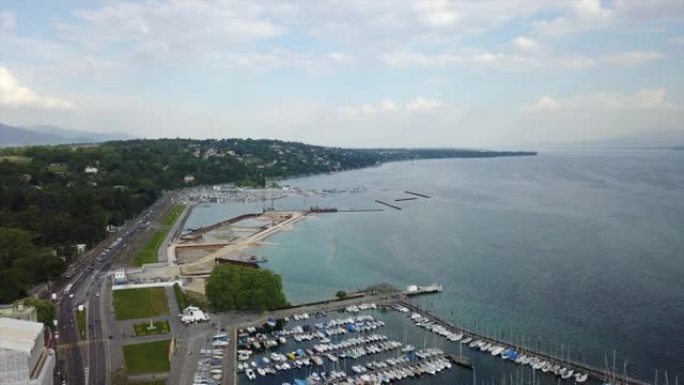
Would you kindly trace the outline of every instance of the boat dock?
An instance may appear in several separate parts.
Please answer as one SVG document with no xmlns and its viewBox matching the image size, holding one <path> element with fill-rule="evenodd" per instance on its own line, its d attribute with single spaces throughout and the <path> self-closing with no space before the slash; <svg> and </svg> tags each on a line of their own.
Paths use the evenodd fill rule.
<svg viewBox="0 0 684 385">
<path fill-rule="evenodd" d="M 339 210 L 336 212 L 341 213 L 349 213 L 368 212 L 381 212 L 385 210 L 381 209 L 347 209 L 345 210 Z"/>
<path fill-rule="evenodd" d="M 382 201 L 378 200 L 375 200 L 375 202 L 397 210 L 402 210 L 401 207 L 399 207 L 395 205 Z"/>
<path fill-rule="evenodd" d="M 423 194 L 406 190 L 403 192 L 410 195 L 412 195 L 423 198 L 431 198 L 430 196 Z"/>
<path fill-rule="evenodd" d="M 419 199 L 416 197 L 411 197 L 407 198 L 401 198 L 395 199 L 395 202 L 408 201 L 415 200 Z"/>
<path fill-rule="evenodd" d="M 409 285 L 406 290 L 402 293 L 408 297 L 427 294 L 440 293 L 442 290 L 442 285 L 436 284 L 437 283 L 426 286 Z"/>
<path fill-rule="evenodd" d="M 594 367 L 588 364 L 562 358 L 528 347 L 521 347 L 509 341 L 489 336 L 453 325 L 445 320 L 405 300 L 398 300 L 397 304 L 406 307 L 412 312 L 417 313 L 425 317 L 442 326 L 448 330 L 455 333 L 463 333 L 463 339 L 470 338 L 474 341 L 479 340 L 489 344 L 511 348 L 516 348 L 519 352 L 528 356 L 535 356 L 554 365 L 559 365 L 566 368 L 571 369 L 575 372 L 582 372 L 587 374 L 590 381 L 605 383 L 609 378 L 612 384 L 619 385 L 648 385 L 648 383 L 625 375 Z"/>
</svg>

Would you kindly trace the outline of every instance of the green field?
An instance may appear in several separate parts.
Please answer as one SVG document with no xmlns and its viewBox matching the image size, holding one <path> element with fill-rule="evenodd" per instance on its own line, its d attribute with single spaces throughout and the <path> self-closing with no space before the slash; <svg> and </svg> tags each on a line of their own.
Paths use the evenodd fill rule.
<svg viewBox="0 0 684 385">
<path fill-rule="evenodd" d="M 149 325 L 149 322 L 142 323 L 133 325 L 135 336 L 142 336 L 162 334 L 166 334 L 170 332 L 170 326 L 168 321 L 164 320 L 165 321 L 161 321 L 153 322 L 154 329 L 148 329 Z"/>
<path fill-rule="evenodd" d="M 141 266 L 147 263 L 156 263 L 158 260 L 157 256 L 157 252 L 159 248 L 163 242 L 169 230 L 162 230 L 160 231 L 156 231 L 152 236 L 145 244 L 142 250 L 138 252 L 132 262 L 133 265 L 137 266 Z"/>
<path fill-rule="evenodd" d="M 128 374 L 137 374 L 165 372 L 169 371 L 170 365 L 168 358 L 168 352 L 170 340 L 157 341 L 146 343 L 127 345 L 123 346 L 124 358 L 125 363 Z"/>
<path fill-rule="evenodd" d="M 167 227 L 172 227 L 178 219 L 183 212 L 185 207 L 186 206 L 182 204 L 178 204 L 171 208 L 171 209 L 162 220 L 161 225 Z"/>
<path fill-rule="evenodd" d="M 155 232 L 149 240 L 145 244 L 142 249 L 136 255 L 132 262 L 133 265 L 138 266 L 148 263 L 154 263 L 158 261 L 157 254 L 160 247 L 171 228 L 179 218 L 183 211 L 185 206 L 180 204 L 173 207 L 164 217 L 161 222 L 162 229 Z"/>
<path fill-rule="evenodd" d="M 113 301 L 117 320 L 124 320 L 140 318 L 147 318 L 169 314 L 169 310 L 165 288 L 144 288 L 142 289 L 130 289 L 113 291 Z"/>
<path fill-rule="evenodd" d="M 84 340 L 86 339 L 86 311 L 80 311 L 76 310 L 75 312 L 77 325 L 79 333 L 79 339 Z"/>
</svg>

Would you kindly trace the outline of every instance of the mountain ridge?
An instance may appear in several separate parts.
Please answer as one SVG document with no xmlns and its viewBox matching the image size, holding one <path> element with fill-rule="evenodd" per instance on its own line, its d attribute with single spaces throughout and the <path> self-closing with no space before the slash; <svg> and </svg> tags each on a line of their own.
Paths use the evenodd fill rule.
<svg viewBox="0 0 684 385">
<path fill-rule="evenodd" d="M 134 137 L 126 134 L 118 133 L 99 133 L 66 129 L 59 127 L 48 125 L 24 126 L 13 126 L 0 122 L 0 147 L 12 147 L 42 145 L 70 144 L 75 143 L 97 143 L 112 140 L 120 140 L 133 139 Z"/>
</svg>

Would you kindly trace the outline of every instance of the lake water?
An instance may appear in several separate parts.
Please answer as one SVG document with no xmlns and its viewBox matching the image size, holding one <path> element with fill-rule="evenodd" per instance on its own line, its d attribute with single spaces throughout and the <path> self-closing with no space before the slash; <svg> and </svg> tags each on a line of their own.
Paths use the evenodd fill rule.
<svg viewBox="0 0 684 385">
<path fill-rule="evenodd" d="M 266 266 L 282 275 L 287 298 L 294 303 L 332 297 L 337 290 L 355 290 L 380 281 L 400 286 L 437 282 L 445 286 L 443 294 L 424 297 L 418 301 L 454 322 L 559 352 L 603 366 L 604 358 L 616 352 L 620 372 L 625 359 L 628 374 L 652 381 L 654 370 L 667 370 L 673 384 L 675 374 L 684 374 L 684 164 L 684 151 L 548 152 L 535 157 L 432 160 L 386 164 L 375 168 L 288 180 L 280 183 L 314 189 L 364 186 L 366 192 L 335 194 L 322 198 L 291 197 L 274 202 L 277 209 L 328 206 L 351 209 L 384 208 L 383 212 L 321 214 L 299 223 L 294 230 L 268 239 L 276 245 L 254 251 L 270 260 Z M 196 208 L 187 225 L 209 224 L 233 215 L 261 210 L 259 204 L 220 204 Z M 432 198 L 398 202 L 393 200 L 408 197 L 403 190 L 425 193 Z M 402 206 L 400 211 L 377 205 L 375 198 Z"/>
</svg>

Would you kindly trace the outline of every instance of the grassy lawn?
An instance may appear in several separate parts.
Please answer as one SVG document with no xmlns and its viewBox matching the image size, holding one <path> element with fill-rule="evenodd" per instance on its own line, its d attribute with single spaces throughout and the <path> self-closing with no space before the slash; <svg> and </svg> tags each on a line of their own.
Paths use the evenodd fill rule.
<svg viewBox="0 0 684 385">
<path fill-rule="evenodd" d="M 159 248 L 164 240 L 168 232 L 167 230 L 164 230 L 155 232 L 149 240 L 145 244 L 142 250 L 139 251 L 132 262 L 133 265 L 137 266 L 141 266 L 146 263 L 156 263 L 158 260 L 157 256 L 157 252 Z"/>
<path fill-rule="evenodd" d="M 135 332 L 135 336 L 142 336 L 162 334 L 166 334 L 170 332 L 170 327 L 169 322 L 165 320 L 166 321 L 162 321 L 154 322 L 153 325 L 156 329 L 147 329 L 150 325 L 149 322 L 142 323 L 133 325 L 134 330 Z"/>
<path fill-rule="evenodd" d="M 157 341 L 146 343 L 127 345 L 123 346 L 124 359 L 126 368 L 128 374 L 139 374 L 165 372 L 169 371 L 170 365 L 168 358 L 168 352 L 170 340 Z"/>
<path fill-rule="evenodd" d="M 178 219 L 182 213 L 185 207 L 185 206 L 181 204 L 177 204 L 168 212 L 164 218 L 161 223 L 162 226 L 167 227 L 172 227 Z"/>
<path fill-rule="evenodd" d="M 76 310 L 75 313 L 76 317 L 76 321 L 79 333 L 79 339 L 84 340 L 86 339 L 86 310 L 82 311 Z"/>
<path fill-rule="evenodd" d="M 169 310 L 165 288 L 144 288 L 140 289 L 130 289 L 113 291 L 113 301 L 117 320 L 124 320 L 140 318 L 148 318 L 160 315 L 169 315 Z"/>
<path fill-rule="evenodd" d="M 178 204 L 173 207 L 164 217 L 161 222 L 162 229 L 155 232 L 149 240 L 145 244 L 140 252 L 138 252 L 132 262 L 133 265 L 137 266 L 141 266 L 146 263 L 154 263 L 158 261 L 157 256 L 157 252 L 171 228 L 179 218 L 183 211 L 185 206 L 184 205 Z"/>
</svg>

